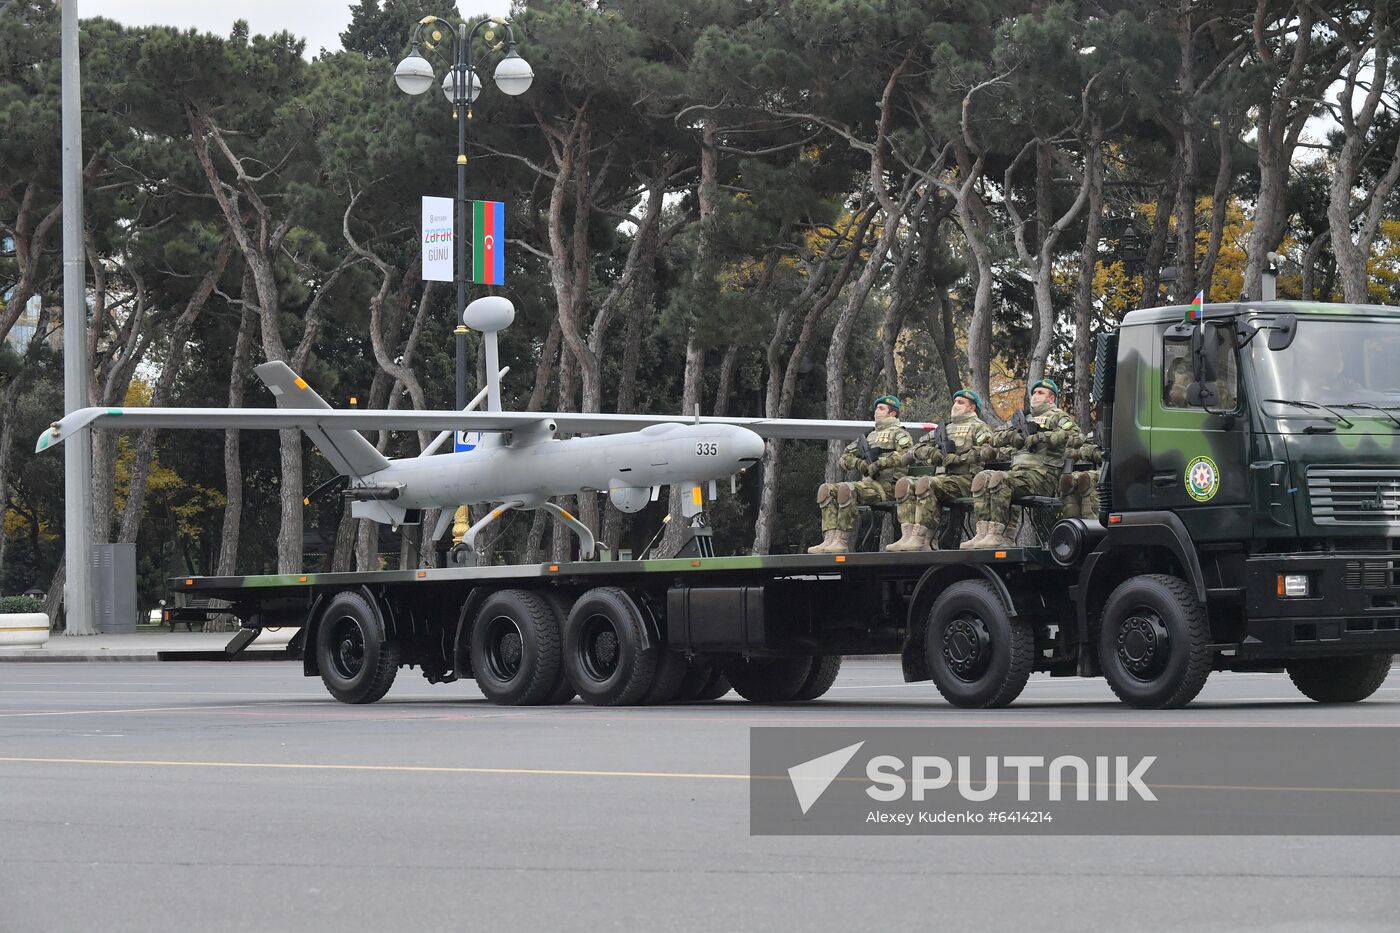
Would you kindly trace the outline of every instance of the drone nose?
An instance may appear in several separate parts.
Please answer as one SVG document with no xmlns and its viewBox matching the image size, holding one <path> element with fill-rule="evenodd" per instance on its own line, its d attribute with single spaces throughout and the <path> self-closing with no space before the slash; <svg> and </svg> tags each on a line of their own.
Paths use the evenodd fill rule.
<svg viewBox="0 0 1400 933">
<path fill-rule="evenodd" d="M 741 428 L 735 441 L 735 446 L 738 460 L 746 465 L 758 462 L 766 454 L 766 445 L 763 438 L 751 431 Z"/>
</svg>

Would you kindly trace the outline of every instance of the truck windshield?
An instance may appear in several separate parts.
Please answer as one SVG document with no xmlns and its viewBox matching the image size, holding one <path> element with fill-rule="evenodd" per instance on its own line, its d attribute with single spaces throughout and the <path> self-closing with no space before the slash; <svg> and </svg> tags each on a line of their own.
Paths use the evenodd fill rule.
<svg viewBox="0 0 1400 933">
<path fill-rule="evenodd" d="M 1345 406 L 1351 403 L 1380 406 L 1400 406 L 1400 321 L 1325 319 L 1299 317 L 1297 335 L 1288 349 L 1269 351 L 1265 331 L 1249 343 L 1261 398 L 1300 400 L 1322 405 Z M 1268 413 L 1275 416 L 1306 416 L 1306 412 L 1296 407 L 1267 404 Z"/>
</svg>

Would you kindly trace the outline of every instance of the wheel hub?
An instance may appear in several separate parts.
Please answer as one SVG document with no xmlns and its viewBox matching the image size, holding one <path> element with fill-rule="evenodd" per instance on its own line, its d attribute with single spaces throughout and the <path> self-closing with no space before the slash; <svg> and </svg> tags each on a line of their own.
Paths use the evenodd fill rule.
<svg viewBox="0 0 1400 933">
<path fill-rule="evenodd" d="M 1150 679 L 1164 668 L 1169 652 L 1169 635 L 1165 625 L 1156 613 L 1145 609 L 1139 609 L 1130 614 L 1119 627 L 1116 641 L 1118 657 L 1126 670 L 1139 679 Z"/>
<path fill-rule="evenodd" d="M 942 641 L 942 654 L 950 670 L 961 679 L 969 681 L 974 680 L 986 670 L 990 657 L 991 636 L 981 617 L 965 613 L 952 620 L 944 630 Z"/>
<path fill-rule="evenodd" d="M 520 669 L 523 657 L 523 638 L 519 629 L 514 621 L 504 615 L 489 621 L 486 662 L 492 674 L 499 680 L 510 681 L 516 676 Z"/>
<path fill-rule="evenodd" d="M 337 673 L 347 679 L 352 679 L 360 672 L 364 663 L 365 647 L 363 633 L 355 619 L 343 618 L 337 622 L 334 660 Z"/>
<path fill-rule="evenodd" d="M 590 677 L 599 682 L 608 680 L 616 670 L 620 659 L 620 647 L 618 635 L 610 620 L 599 616 L 587 621 L 584 629 L 585 635 L 582 646 L 583 666 Z"/>
</svg>

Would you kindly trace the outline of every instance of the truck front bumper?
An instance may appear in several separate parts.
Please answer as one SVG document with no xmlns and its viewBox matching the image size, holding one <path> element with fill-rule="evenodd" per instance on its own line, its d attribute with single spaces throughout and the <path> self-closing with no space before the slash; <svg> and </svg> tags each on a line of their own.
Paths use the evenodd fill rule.
<svg viewBox="0 0 1400 933">
<path fill-rule="evenodd" d="M 1275 658 L 1352 655 L 1374 653 L 1400 653 L 1400 553 L 1371 553 L 1302 553 L 1263 555 L 1246 560 L 1244 610 L 1246 635 L 1239 649 L 1240 657 Z M 1281 576 L 1303 576 L 1307 582 L 1306 596 L 1284 596 Z"/>
</svg>

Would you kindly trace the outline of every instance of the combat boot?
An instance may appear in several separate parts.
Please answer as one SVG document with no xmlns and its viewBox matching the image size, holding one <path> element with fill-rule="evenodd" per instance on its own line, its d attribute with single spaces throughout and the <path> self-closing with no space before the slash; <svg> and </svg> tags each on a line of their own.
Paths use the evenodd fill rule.
<svg viewBox="0 0 1400 933">
<path fill-rule="evenodd" d="M 833 536 L 832 541 L 825 553 L 844 553 L 850 550 L 850 539 L 853 533 L 853 530 L 838 530 L 833 530 Z"/>
<path fill-rule="evenodd" d="M 989 523 L 987 535 L 979 542 L 978 547 L 987 548 L 1007 548 L 1015 546 L 1015 542 L 1006 535 L 1006 523 Z"/>
<path fill-rule="evenodd" d="M 920 525 L 920 550 L 939 550 L 938 537 L 937 529 L 932 529 L 924 525 Z"/>
<path fill-rule="evenodd" d="M 836 553 L 832 546 L 834 537 L 837 533 L 836 529 L 826 529 L 823 533 L 823 539 L 819 544 L 809 547 L 807 552 L 811 554 L 832 553 Z"/>
<path fill-rule="evenodd" d="M 923 526 L 914 523 L 906 522 L 901 524 L 901 537 L 897 540 L 886 546 L 885 550 L 889 552 L 898 552 L 920 550 L 923 546 L 919 540 L 918 532 Z"/>
<path fill-rule="evenodd" d="M 976 521 L 976 530 L 973 536 L 960 544 L 960 549 L 973 549 L 981 546 L 979 542 L 988 532 L 989 522 L 981 520 Z"/>
</svg>

